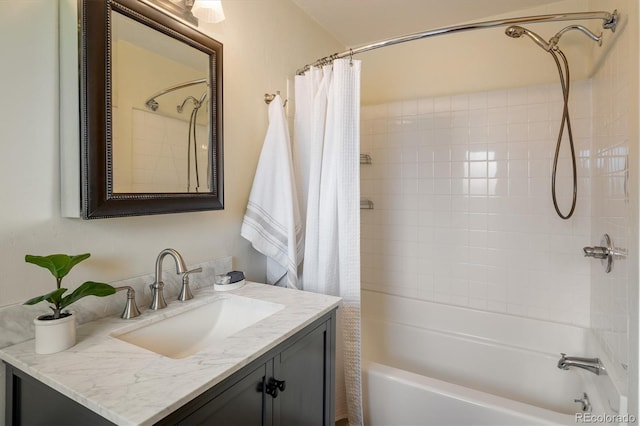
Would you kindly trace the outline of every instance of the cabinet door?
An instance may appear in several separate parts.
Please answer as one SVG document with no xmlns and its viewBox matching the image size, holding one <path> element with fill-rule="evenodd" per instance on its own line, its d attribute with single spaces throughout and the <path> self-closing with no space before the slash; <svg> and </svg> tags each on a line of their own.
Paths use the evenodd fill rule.
<svg viewBox="0 0 640 426">
<path fill-rule="evenodd" d="M 211 426 L 215 425 L 234 426 L 256 426 L 260 425 L 271 426 L 271 421 L 262 423 L 266 413 L 264 387 L 264 380 L 267 373 L 267 366 L 263 364 L 245 376 L 231 385 L 208 402 L 177 423 L 179 425 L 204 425 Z"/>
<path fill-rule="evenodd" d="M 91 426 L 115 425 L 90 410 L 23 372 L 7 364 L 6 369 L 6 425 L 17 426 L 49 426 L 53 425 L 80 426 L 93 425 Z"/>
<path fill-rule="evenodd" d="M 329 339 L 331 331 L 331 322 L 327 321 L 287 347 L 274 357 L 274 378 L 285 382 L 285 388 L 273 399 L 274 409 L 274 424 L 286 426 L 328 426 L 333 424 L 333 409 L 332 398 L 334 384 L 332 366 L 333 339 Z"/>
</svg>

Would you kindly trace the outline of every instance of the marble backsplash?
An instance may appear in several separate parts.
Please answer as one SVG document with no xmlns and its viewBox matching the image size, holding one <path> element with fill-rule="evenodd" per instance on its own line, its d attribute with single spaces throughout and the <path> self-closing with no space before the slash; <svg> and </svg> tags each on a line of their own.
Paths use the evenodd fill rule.
<svg viewBox="0 0 640 426">
<path fill-rule="evenodd" d="M 34 328 L 33 319 L 49 312 L 46 302 L 31 306 L 27 306 L 19 304 L 0 308 L 0 349 L 34 338 Z M 102 298 L 94 297 L 87 297 L 71 305 L 70 309 L 76 316 L 77 325 L 105 317 L 121 315 L 126 303 L 127 291 L 120 291 L 113 295 Z M 189 270 L 199 267 L 203 269 L 202 273 L 194 273 L 189 276 L 191 289 L 198 289 L 213 285 L 215 275 L 227 273 L 232 270 L 232 257 L 229 256 L 198 264 L 188 265 Z M 130 286 L 135 290 L 136 301 L 140 310 L 144 312 L 151 303 L 152 294 L 149 285 L 154 282 L 154 274 L 146 275 L 109 283 L 115 287 Z M 168 302 L 177 298 L 181 288 L 181 277 L 174 273 L 172 269 L 163 270 L 164 294 L 165 298 Z M 173 261 L 169 263 L 173 268 Z"/>
</svg>

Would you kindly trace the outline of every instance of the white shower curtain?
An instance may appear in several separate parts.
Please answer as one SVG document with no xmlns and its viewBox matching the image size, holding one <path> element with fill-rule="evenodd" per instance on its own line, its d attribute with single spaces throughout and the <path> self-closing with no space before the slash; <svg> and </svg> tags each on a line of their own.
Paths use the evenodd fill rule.
<svg viewBox="0 0 640 426">
<path fill-rule="evenodd" d="M 360 197 L 359 177 L 360 79 L 360 61 L 339 59 L 321 69 L 313 68 L 303 76 L 296 76 L 295 89 L 294 167 L 296 171 L 302 215 L 306 215 L 305 244 L 302 285 L 303 290 L 339 296 L 343 299 L 337 326 L 336 401 L 337 419 L 347 417 L 352 426 L 362 425 L 361 371 L 360 358 Z"/>
</svg>

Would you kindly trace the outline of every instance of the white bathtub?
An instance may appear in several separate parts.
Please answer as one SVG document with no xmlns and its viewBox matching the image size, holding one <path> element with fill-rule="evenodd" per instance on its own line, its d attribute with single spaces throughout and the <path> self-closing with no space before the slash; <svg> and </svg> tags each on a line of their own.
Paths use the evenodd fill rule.
<svg viewBox="0 0 640 426">
<path fill-rule="evenodd" d="M 582 413 L 580 405 L 573 401 L 588 393 L 593 414 L 615 415 L 621 408 L 619 399 L 608 395 L 603 399 L 601 390 L 609 377 L 596 375 L 579 369 L 561 370 L 556 367 L 561 352 L 576 356 L 599 356 L 588 352 L 588 330 L 578 327 L 421 301 L 367 291 L 362 291 L 363 385 L 366 426 L 433 425 L 534 425 L 543 424 L 576 425 L 576 413 Z"/>
</svg>

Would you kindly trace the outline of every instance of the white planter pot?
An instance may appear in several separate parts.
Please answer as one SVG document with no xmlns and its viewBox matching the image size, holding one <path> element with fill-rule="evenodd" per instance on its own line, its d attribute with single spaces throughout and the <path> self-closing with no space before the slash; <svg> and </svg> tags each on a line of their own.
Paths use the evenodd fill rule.
<svg viewBox="0 0 640 426">
<path fill-rule="evenodd" d="M 35 329 L 35 352 L 39 354 L 49 354 L 63 351 L 75 345 L 76 339 L 76 327 L 74 314 L 63 318 L 54 320 L 48 320 L 34 319 Z"/>
</svg>

